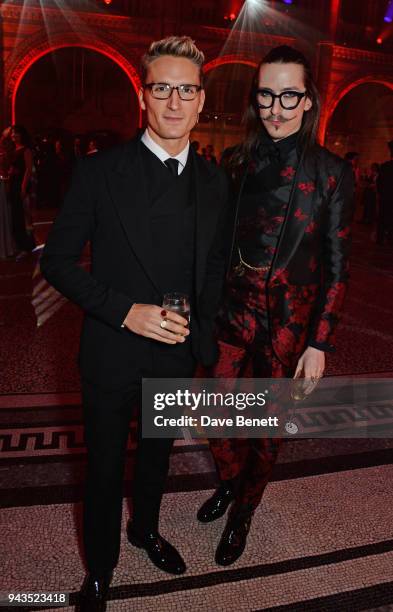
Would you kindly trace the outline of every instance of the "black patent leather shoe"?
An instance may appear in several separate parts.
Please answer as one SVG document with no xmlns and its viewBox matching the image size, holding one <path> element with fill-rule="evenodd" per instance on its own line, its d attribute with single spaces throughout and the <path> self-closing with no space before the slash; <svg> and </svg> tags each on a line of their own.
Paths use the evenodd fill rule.
<svg viewBox="0 0 393 612">
<path fill-rule="evenodd" d="M 186 566 L 179 552 L 157 532 L 152 532 L 142 537 L 135 533 L 131 521 L 128 521 L 127 530 L 128 541 L 135 547 L 142 548 L 146 551 L 151 562 L 158 568 L 168 573 L 178 575 L 183 574 L 186 570 Z"/>
<path fill-rule="evenodd" d="M 241 517 L 230 517 L 224 530 L 215 555 L 215 560 L 218 565 L 225 566 L 231 565 L 241 556 L 244 551 L 252 519 L 252 515 L 249 515 Z"/>
<path fill-rule="evenodd" d="M 86 577 L 81 589 L 80 598 L 80 602 L 78 608 L 79 612 L 105 612 L 106 608 L 106 602 L 112 577 L 112 571 L 101 575 L 88 574 Z"/>
<path fill-rule="evenodd" d="M 197 518 L 200 522 L 205 523 L 211 522 L 223 516 L 227 509 L 234 499 L 233 490 L 231 486 L 224 483 L 222 483 L 212 496 L 205 501 L 197 513 Z"/>
</svg>

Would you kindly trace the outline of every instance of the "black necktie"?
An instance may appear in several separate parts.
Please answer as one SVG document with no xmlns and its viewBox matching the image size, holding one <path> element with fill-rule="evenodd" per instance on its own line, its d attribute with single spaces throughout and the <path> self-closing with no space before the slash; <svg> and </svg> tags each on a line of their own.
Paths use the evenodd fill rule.
<svg viewBox="0 0 393 612">
<path fill-rule="evenodd" d="M 168 158 L 164 163 L 173 175 L 177 177 L 178 175 L 178 168 L 179 162 L 177 159 L 173 158 Z"/>
</svg>

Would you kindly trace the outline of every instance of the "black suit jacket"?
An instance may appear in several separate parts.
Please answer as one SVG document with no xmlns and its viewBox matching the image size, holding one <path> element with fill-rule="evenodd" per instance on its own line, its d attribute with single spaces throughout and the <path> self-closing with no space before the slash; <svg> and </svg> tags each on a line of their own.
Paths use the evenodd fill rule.
<svg viewBox="0 0 393 612">
<path fill-rule="evenodd" d="M 81 337 L 80 364 L 82 377 L 108 389 L 122 389 L 131 383 L 148 361 L 154 341 L 131 332 L 121 326 L 133 303 L 162 304 L 162 292 L 155 268 L 149 220 L 146 185 L 141 156 L 141 143 L 137 138 L 124 145 L 80 161 L 74 173 L 72 183 L 63 207 L 49 235 L 41 260 L 42 274 L 58 291 L 83 308 L 86 314 Z M 227 181 L 223 171 L 202 159 L 191 147 L 194 195 L 196 204 L 195 289 L 196 305 L 191 328 L 191 340 L 194 357 L 207 366 L 217 359 L 217 350 L 213 334 L 214 318 L 218 307 L 225 267 L 224 240 L 224 228 L 227 211 Z M 89 240 L 91 248 L 91 268 L 88 272 L 78 264 L 83 249 Z"/>
</svg>

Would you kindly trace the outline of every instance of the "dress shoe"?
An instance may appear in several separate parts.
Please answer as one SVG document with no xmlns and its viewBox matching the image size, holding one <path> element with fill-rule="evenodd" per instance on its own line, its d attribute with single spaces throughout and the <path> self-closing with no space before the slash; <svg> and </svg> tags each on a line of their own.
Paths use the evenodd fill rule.
<svg viewBox="0 0 393 612">
<path fill-rule="evenodd" d="M 242 515 L 229 518 L 216 551 L 215 560 L 218 565 L 225 566 L 233 564 L 242 554 L 245 548 L 247 537 L 251 524 L 252 514 Z"/>
<path fill-rule="evenodd" d="M 158 568 L 168 573 L 178 575 L 183 574 L 186 570 L 186 566 L 182 558 L 176 549 L 157 532 L 152 532 L 140 537 L 134 530 L 130 520 L 127 526 L 127 534 L 129 542 L 134 546 L 145 549 L 152 563 Z"/>
<path fill-rule="evenodd" d="M 197 519 L 201 522 L 206 523 L 211 522 L 223 516 L 230 504 L 234 499 L 233 488 L 228 484 L 222 483 L 212 496 L 204 502 L 197 513 Z"/>
<path fill-rule="evenodd" d="M 80 604 L 78 608 L 79 612 L 105 612 L 106 608 L 106 601 L 112 576 L 112 571 L 104 574 L 96 575 L 92 573 L 87 575 L 83 584 L 80 597 Z"/>
</svg>

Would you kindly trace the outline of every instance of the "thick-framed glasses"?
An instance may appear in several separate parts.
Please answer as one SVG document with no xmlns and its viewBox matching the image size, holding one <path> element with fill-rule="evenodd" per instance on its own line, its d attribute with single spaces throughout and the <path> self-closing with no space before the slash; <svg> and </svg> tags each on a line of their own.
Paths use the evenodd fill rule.
<svg viewBox="0 0 393 612">
<path fill-rule="evenodd" d="M 275 94 L 269 90 L 263 89 L 256 89 L 256 98 L 259 108 L 267 109 L 272 107 L 277 97 L 279 100 L 282 108 L 288 110 L 295 109 L 299 105 L 301 100 L 306 96 L 306 92 L 289 91 L 285 91 L 279 94 Z"/>
<path fill-rule="evenodd" d="M 173 90 L 177 90 L 180 99 L 187 101 L 190 101 L 195 99 L 198 93 L 202 90 L 202 86 L 193 84 L 182 84 L 178 86 L 172 86 L 166 83 L 148 83 L 143 86 L 149 89 L 153 97 L 157 99 L 167 99 L 171 97 Z"/>
</svg>

